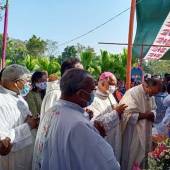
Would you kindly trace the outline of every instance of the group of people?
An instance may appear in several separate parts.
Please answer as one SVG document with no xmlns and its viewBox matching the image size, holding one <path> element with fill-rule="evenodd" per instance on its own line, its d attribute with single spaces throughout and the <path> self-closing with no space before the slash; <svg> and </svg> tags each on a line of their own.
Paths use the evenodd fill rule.
<svg viewBox="0 0 170 170">
<path fill-rule="evenodd" d="M 83 67 L 80 61 L 75 58 L 70 58 L 61 64 L 61 79 L 54 75 L 48 76 L 48 73 L 44 71 L 37 71 L 32 74 L 23 66 L 15 64 L 8 66 L 1 71 L 0 78 L 0 170 L 121 170 L 131 170 L 135 164 L 141 164 L 146 155 L 152 148 L 152 138 L 153 128 L 158 134 L 160 129 L 164 134 L 168 135 L 168 128 L 170 124 L 170 85 L 167 81 L 165 88 L 161 79 L 155 77 L 145 78 L 144 82 L 129 89 L 124 94 L 120 89 L 119 82 L 113 73 L 109 72 L 103 72 L 99 77 L 97 83 L 94 79 Z M 164 116 L 156 101 L 158 97 L 163 91 L 163 86 L 168 93 L 162 101 L 165 106 Z"/>
</svg>

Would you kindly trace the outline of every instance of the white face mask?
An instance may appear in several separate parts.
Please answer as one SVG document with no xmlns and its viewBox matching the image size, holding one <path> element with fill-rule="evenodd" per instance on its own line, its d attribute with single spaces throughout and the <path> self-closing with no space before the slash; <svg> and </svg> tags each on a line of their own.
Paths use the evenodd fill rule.
<svg viewBox="0 0 170 170">
<path fill-rule="evenodd" d="M 41 89 L 41 90 L 45 90 L 47 87 L 47 82 L 40 82 L 42 83 L 37 83 L 35 84 L 36 86 L 37 87 Z"/>
<path fill-rule="evenodd" d="M 116 90 L 116 86 L 110 85 L 109 88 L 109 92 L 113 94 Z"/>
</svg>

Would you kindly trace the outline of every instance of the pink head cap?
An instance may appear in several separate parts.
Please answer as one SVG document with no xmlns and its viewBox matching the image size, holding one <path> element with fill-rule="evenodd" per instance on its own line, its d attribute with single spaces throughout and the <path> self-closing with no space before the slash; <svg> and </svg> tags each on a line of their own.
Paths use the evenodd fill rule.
<svg viewBox="0 0 170 170">
<path fill-rule="evenodd" d="M 114 77 L 113 73 L 109 72 L 104 72 L 100 75 L 99 80 L 105 80 L 112 76 Z"/>
</svg>

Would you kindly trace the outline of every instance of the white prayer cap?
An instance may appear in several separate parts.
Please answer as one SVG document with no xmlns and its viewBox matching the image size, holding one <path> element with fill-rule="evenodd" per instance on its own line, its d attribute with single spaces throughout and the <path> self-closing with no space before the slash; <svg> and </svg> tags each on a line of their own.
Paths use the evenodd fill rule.
<svg viewBox="0 0 170 170">
<path fill-rule="evenodd" d="M 15 81 L 20 79 L 25 80 L 29 79 L 30 75 L 29 77 L 30 73 L 29 70 L 25 67 L 17 64 L 14 64 L 7 66 L 4 70 L 2 74 L 1 80 L 4 81 Z"/>
</svg>

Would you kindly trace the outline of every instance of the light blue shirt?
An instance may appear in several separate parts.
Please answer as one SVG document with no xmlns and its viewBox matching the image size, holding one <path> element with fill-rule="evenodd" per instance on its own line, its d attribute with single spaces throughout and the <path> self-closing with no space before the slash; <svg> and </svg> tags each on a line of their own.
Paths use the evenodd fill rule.
<svg viewBox="0 0 170 170">
<path fill-rule="evenodd" d="M 165 105 L 164 107 L 163 101 L 166 97 L 168 95 L 165 91 L 165 93 L 160 92 L 162 93 L 157 94 L 155 97 L 155 101 L 157 106 L 156 113 L 156 117 L 155 122 L 156 124 L 161 122 L 163 119 L 164 118 L 167 107 Z"/>
<path fill-rule="evenodd" d="M 99 135 L 97 131 L 87 119 L 83 116 L 84 110 L 79 106 L 73 103 L 63 100 L 59 100 L 56 105 L 48 112 L 45 115 L 41 121 L 40 126 L 38 130 L 35 147 L 34 153 L 33 164 L 33 170 L 120 170 L 119 164 L 116 160 L 112 147 Z"/>
</svg>

